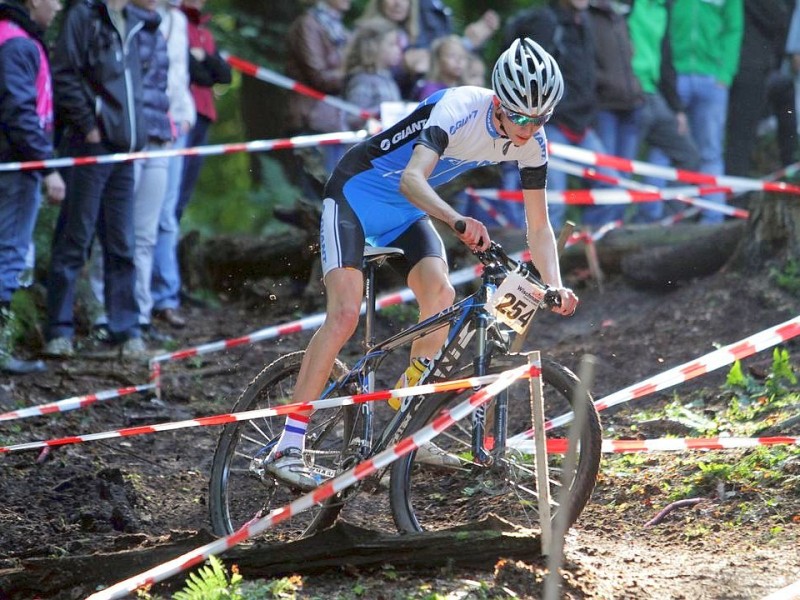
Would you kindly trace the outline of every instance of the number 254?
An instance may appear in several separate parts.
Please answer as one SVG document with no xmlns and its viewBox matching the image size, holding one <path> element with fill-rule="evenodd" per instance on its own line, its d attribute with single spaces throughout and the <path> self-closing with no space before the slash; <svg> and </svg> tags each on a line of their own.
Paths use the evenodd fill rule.
<svg viewBox="0 0 800 600">
<path fill-rule="evenodd" d="M 534 313 L 536 309 L 531 309 L 524 313 L 530 306 L 523 300 L 519 299 L 512 294 L 507 293 L 503 295 L 503 300 L 497 303 L 496 310 L 505 315 L 510 319 L 519 321 L 522 325 L 526 325 Z"/>
</svg>

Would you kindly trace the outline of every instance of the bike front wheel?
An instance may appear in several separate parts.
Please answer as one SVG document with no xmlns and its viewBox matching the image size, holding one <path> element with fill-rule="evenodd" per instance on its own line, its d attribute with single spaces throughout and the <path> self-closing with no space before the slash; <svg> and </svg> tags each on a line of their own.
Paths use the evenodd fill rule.
<svg viewBox="0 0 800 600">
<path fill-rule="evenodd" d="M 213 460 L 209 485 L 209 511 L 214 534 L 221 536 L 231 534 L 250 521 L 288 504 L 303 494 L 277 481 L 265 472 L 263 462 L 282 432 L 285 417 L 260 418 L 226 424 L 220 436 Z M 306 458 L 313 470 L 324 478 L 330 478 L 339 470 L 344 442 L 344 434 L 352 417 L 352 407 L 339 407 L 315 411 L 309 424 L 306 439 Z M 232 412 L 239 412 L 273 408 L 290 403 L 304 353 L 301 351 L 282 356 L 263 369 L 247 387 L 235 404 Z M 264 533 L 266 539 L 278 542 L 287 542 L 309 534 L 332 523 L 340 510 L 340 504 L 322 504 L 296 515 Z M 330 383 L 347 373 L 347 367 L 337 359 L 330 377 Z"/>
<path fill-rule="evenodd" d="M 461 466 L 433 466 L 417 461 L 417 451 L 410 453 L 393 463 L 390 482 L 391 509 L 396 525 L 401 532 L 431 531 L 455 527 L 480 520 L 492 514 L 524 528 L 538 528 L 540 524 L 535 459 L 529 432 L 532 426 L 529 380 L 523 378 L 508 387 L 507 445 L 493 452 L 494 460 L 492 465 L 478 464 L 472 455 L 472 428 L 470 418 L 457 422 L 434 438 L 434 443 L 442 450 L 459 459 Z M 590 498 L 599 468 L 601 453 L 602 434 L 598 414 L 588 393 L 578 400 L 583 403 L 587 417 L 580 439 L 576 470 L 570 482 L 563 481 L 563 454 L 548 454 L 551 518 L 566 509 L 568 526 L 573 524 Z M 555 362 L 542 360 L 542 375 L 545 421 L 571 412 L 579 380 L 572 372 Z M 470 396 L 474 390 L 438 394 L 426 399 L 405 431 L 413 433 L 428 424 L 444 410 L 452 408 Z M 497 373 L 522 365 L 522 357 L 502 356 L 493 360 L 489 373 Z M 569 426 L 547 430 L 547 439 L 568 437 Z M 565 506 L 557 505 L 563 485 L 569 485 L 569 500 Z M 492 415 L 492 403 L 487 405 L 487 414 Z M 487 434 L 493 433 L 489 422 Z M 472 373 L 459 373 L 465 377 Z"/>
</svg>

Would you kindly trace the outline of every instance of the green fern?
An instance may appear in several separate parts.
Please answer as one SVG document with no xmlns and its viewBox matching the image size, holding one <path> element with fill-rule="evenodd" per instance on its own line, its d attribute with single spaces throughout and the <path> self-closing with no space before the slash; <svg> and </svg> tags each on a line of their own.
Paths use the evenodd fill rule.
<svg viewBox="0 0 800 600">
<path fill-rule="evenodd" d="M 243 578 L 234 567 L 233 574 L 229 577 L 226 569 L 221 561 L 214 556 L 209 556 L 209 565 L 202 567 L 189 575 L 184 589 L 174 594 L 174 600 L 241 600 L 242 596 L 239 589 Z"/>
</svg>

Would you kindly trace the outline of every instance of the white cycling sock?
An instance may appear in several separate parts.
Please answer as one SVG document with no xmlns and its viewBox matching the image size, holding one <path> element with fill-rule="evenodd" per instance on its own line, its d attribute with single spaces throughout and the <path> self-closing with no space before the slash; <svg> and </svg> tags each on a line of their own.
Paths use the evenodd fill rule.
<svg viewBox="0 0 800 600">
<path fill-rule="evenodd" d="M 276 445 L 276 450 L 281 451 L 290 447 L 294 447 L 304 451 L 305 443 L 305 436 L 311 416 L 294 413 L 290 413 L 287 417 L 284 429 Z"/>
</svg>

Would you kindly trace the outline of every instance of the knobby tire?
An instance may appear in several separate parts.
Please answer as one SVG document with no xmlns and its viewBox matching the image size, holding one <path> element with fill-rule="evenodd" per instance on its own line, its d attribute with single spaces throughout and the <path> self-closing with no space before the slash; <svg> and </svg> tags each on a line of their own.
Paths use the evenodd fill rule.
<svg viewBox="0 0 800 600">
<path fill-rule="evenodd" d="M 390 482 L 390 501 L 395 524 L 401 532 L 430 531 L 454 527 L 479 520 L 493 514 L 524 528 L 536 528 L 540 526 L 534 454 L 529 445 L 525 447 L 507 448 L 492 468 L 471 463 L 471 429 L 469 417 L 445 430 L 433 440 L 436 445 L 463 460 L 461 468 L 433 467 L 416 463 L 416 451 L 406 455 L 393 464 Z M 595 484 L 600 462 L 602 434 L 598 415 L 589 393 L 582 398 L 588 417 L 580 439 L 578 464 L 570 486 L 567 521 L 570 526 L 576 521 L 589 499 Z M 573 372 L 545 358 L 542 362 L 542 381 L 544 393 L 545 421 L 570 412 L 578 381 Z M 508 439 L 531 427 L 529 380 L 523 379 L 509 387 Z M 452 407 L 471 396 L 473 389 L 434 395 L 426 400 L 407 428 L 407 432 L 415 432 L 429 423 L 444 409 Z M 563 508 L 556 505 L 560 495 L 563 455 L 551 453 L 548 457 L 552 518 Z M 489 373 L 498 373 L 523 364 L 524 358 L 511 355 L 494 358 Z M 547 438 L 567 438 L 570 430 L 568 425 L 547 432 Z M 471 375 L 471 367 L 456 376 L 465 377 Z"/>
</svg>

